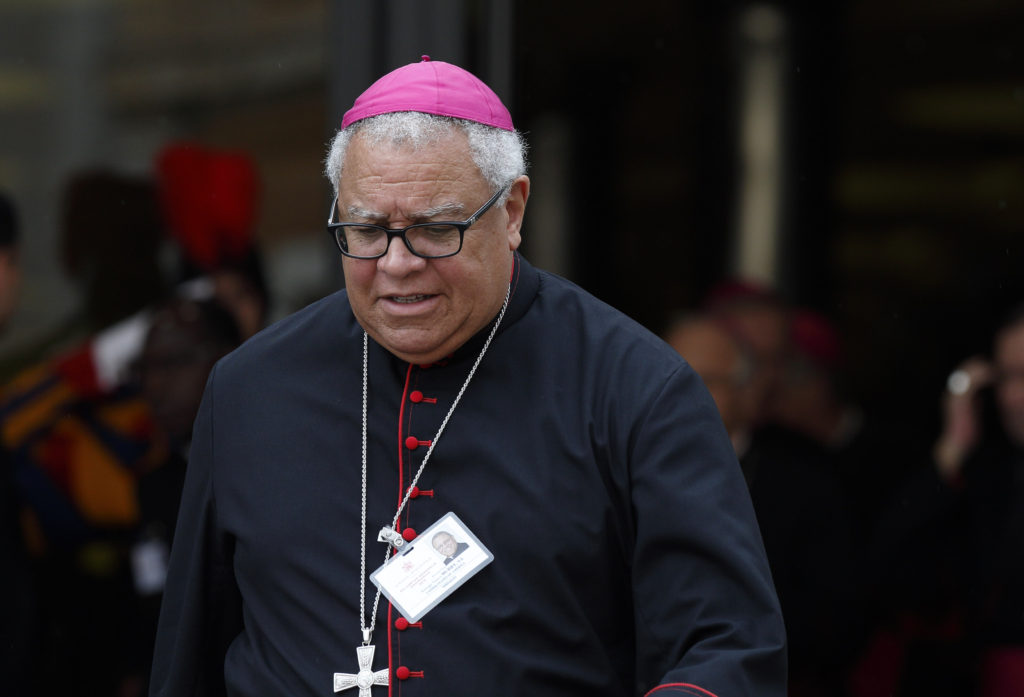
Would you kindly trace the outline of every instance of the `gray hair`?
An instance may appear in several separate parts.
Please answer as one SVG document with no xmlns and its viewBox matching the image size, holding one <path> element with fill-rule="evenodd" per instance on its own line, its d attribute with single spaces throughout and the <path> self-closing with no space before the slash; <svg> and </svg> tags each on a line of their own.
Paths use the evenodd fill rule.
<svg viewBox="0 0 1024 697">
<path fill-rule="evenodd" d="M 466 134 L 473 161 L 493 190 L 508 186 L 514 179 L 526 173 L 526 141 L 518 131 L 509 131 L 466 120 L 417 112 L 393 112 L 362 119 L 339 131 L 334 138 L 325 161 L 325 174 L 337 194 L 347 148 L 354 134 L 362 134 L 370 145 L 386 143 L 397 146 L 415 147 L 437 141 L 453 132 L 457 128 Z"/>
</svg>

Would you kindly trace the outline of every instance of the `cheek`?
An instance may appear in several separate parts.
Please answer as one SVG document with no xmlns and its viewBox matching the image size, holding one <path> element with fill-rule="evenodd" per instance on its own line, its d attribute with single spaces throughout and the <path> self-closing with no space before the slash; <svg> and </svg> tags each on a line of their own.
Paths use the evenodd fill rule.
<svg viewBox="0 0 1024 697">
<path fill-rule="evenodd" d="M 343 263 L 343 274 L 346 287 L 349 291 L 350 296 L 353 295 L 365 294 L 372 283 L 376 262 L 365 262 L 357 263 L 353 260 L 345 259 Z"/>
<path fill-rule="evenodd" d="M 495 294 L 503 295 L 509 282 L 512 263 L 511 253 L 508 249 L 491 246 L 482 251 L 477 255 L 467 256 L 463 264 L 452 270 L 447 280 L 452 287 L 461 287 L 476 298 L 490 298 Z"/>
</svg>

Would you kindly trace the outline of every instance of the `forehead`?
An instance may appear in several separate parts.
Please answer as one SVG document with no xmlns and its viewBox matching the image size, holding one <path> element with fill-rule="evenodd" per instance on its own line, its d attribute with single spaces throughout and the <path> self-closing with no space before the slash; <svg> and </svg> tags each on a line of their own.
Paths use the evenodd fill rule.
<svg viewBox="0 0 1024 697">
<path fill-rule="evenodd" d="M 355 135 L 348 146 L 339 184 L 339 192 L 367 187 L 456 182 L 471 184 L 484 181 L 473 160 L 466 135 L 462 131 L 454 130 L 439 133 L 428 139 L 412 141 L 405 139 L 395 140 L 361 133 Z"/>
<path fill-rule="evenodd" d="M 455 206 L 462 211 L 478 200 L 485 201 L 488 187 L 472 159 L 466 135 L 460 131 L 446 133 L 425 143 L 411 144 L 369 139 L 357 133 L 349 144 L 338 187 L 338 207 L 343 215 L 356 213 L 372 218 L 389 219 L 394 224 L 415 219 L 423 212 L 438 206 Z"/>
<path fill-rule="evenodd" d="M 466 136 L 460 132 L 453 132 L 424 144 L 413 146 L 406 143 L 378 142 L 356 136 L 350 144 L 338 189 L 338 208 L 342 216 L 396 226 L 416 222 L 435 216 L 439 208 L 444 209 L 442 215 L 449 218 L 464 217 L 489 193 L 487 185 L 471 157 Z"/>
<path fill-rule="evenodd" d="M 739 351 L 734 340 L 725 332 L 719 328 L 707 323 L 697 323 L 678 330 L 674 335 L 669 337 L 670 342 L 698 373 L 706 369 L 730 369 L 739 357 Z"/>
<path fill-rule="evenodd" d="M 781 351 L 786 342 L 787 324 L 787 316 L 784 310 L 778 306 L 767 304 L 753 304 L 739 307 L 729 314 L 728 320 L 735 329 L 740 332 L 746 342 L 752 349 L 760 354 L 768 354 Z"/>
</svg>

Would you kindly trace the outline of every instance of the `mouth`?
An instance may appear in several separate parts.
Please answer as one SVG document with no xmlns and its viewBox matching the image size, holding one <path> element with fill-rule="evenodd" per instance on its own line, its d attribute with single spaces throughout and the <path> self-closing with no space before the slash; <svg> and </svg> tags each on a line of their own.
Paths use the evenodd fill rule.
<svg viewBox="0 0 1024 697">
<path fill-rule="evenodd" d="M 414 304 L 434 297 L 433 295 L 425 294 L 417 294 L 415 295 L 396 295 L 386 296 L 387 300 L 400 304 Z"/>
</svg>

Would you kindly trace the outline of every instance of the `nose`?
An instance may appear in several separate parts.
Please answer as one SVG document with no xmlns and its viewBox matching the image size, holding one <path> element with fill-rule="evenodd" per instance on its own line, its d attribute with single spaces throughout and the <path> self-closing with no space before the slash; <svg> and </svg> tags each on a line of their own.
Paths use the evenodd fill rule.
<svg viewBox="0 0 1024 697">
<path fill-rule="evenodd" d="M 380 257 L 377 261 L 378 270 L 393 276 L 400 277 L 421 269 L 425 266 L 426 260 L 411 253 L 401 238 L 393 237 L 384 256 Z"/>
</svg>

